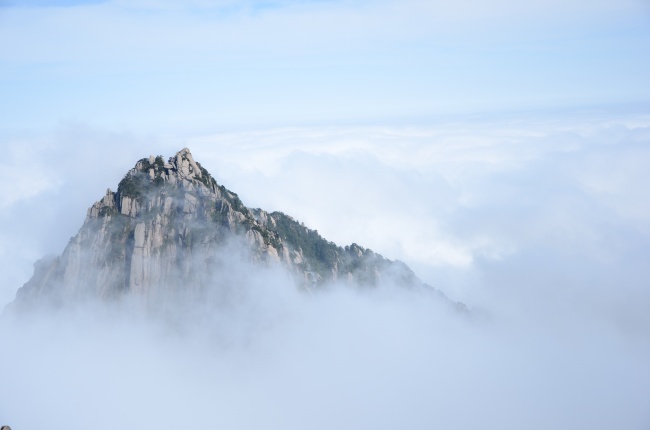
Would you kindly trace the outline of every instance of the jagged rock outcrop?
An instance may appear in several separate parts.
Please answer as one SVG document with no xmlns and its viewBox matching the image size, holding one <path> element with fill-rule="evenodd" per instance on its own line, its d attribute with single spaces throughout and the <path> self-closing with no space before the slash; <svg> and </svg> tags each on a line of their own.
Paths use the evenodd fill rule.
<svg viewBox="0 0 650 430">
<path fill-rule="evenodd" d="M 206 288 L 213 288 L 220 275 L 219 263 L 215 258 L 226 244 L 237 239 L 247 247 L 251 259 L 260 264 L 282 266 L 295 275 L 304 288 L 319 288 L 332 280 L 370 286 L 382 279 L 390 279 L 403 285 L 425 287 L 404 263 L 391 261 L 355 244 L 342 248 L 322 238 L 319 234 L 281 212 L 268 213 L 260 209 L 248 209 L 238 196 L 221 185 L 194 159 L 188 149 L 183 149 L 166 162 L 160 156 L 141 159 L 122 179 L 116 191 L 107 190 L 103 198 L 89 208 L 84 224 L 76 236 L 72 238 L 60 257 L 49 257 L 36 262 L 34 276 L 18 291 L 14 307 L 45 300 L 61 303 L 72 298 L 87 297 L 117 297 L 127 293 L 153 301 L 170 292 L 199 293 Z"/>
</svg>

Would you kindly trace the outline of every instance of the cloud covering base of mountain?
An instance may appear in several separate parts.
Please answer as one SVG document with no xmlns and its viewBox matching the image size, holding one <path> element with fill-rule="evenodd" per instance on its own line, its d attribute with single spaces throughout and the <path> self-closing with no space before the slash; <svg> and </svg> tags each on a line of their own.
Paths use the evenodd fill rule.
<svg viewBox="0 0 650 430">
<path fill-rule="evenodd" d="M 342 287 L 312 296 L 300 293 L 281 274 L 248 267 L 240 261 L 233 270 L 245 269 L 248 276 L 236 286 L 235 298 L 209 311 L 178 307 L 161 317 L 149 318 L 135 308 L 88 303 L 67 313 L 26 315 L 15 320 L 5 319 L 0 326 L 3 343 L 0 366 L 3 370 L 3 388 L 0 392 L 0 417 L 18 428 L 110 429 L 117 425 L 125 429 L 177 426 L 204 428 L 368 428 L 391 429 L 404 426 L 417 429 L 437 427 L 501 429 L 641 428 L 649 423 L 646 388 L 650 382 L 650 344 L 623 335 L 597 320 L 554 315 L 544 321 L 522 318 L 505 321 L 499 318 L 470 319 L 456 313 L 433 296 L 384 286 L 361 292 Z"/>
<path fill-rule="evenodd" d="M 4 277 L 0 303 L 7 303 L 31 274 L 31 264 L 46 253 L 59 253 L 82 223 L 88 207 L 118 182 L 134 161 L 150 154 L 167 156 L 186 145 L 219 182 L 239 194 L 245 204 L 288 213 L 341 245 L 356 242 L 390 258 L 404 260 L 422 279 L 467 304 L 484 318 L 472 322 L 447 311 L 432 299 L 385 288 L 366 294 L 342 289 L 313 297 L 298 293 L 280 274 L 248 270 L 245 294 L 224 312 L 178 331 L 131 314 L 115 319 L 111 309 L 81 310 L 71 316 L 41 315 L 26 324 L 3 321 L 0 334 L 3 340 L 0 418 L 16 428 L 27 427 L 108 428 L 121 418 L 126 429 L 179 424 L 196 428 L 215 427 L 412 428 L 644 428 L 650 421 L 646 390 L 650 383 L 650 330 L 647 256 L 650 250 L 650 217 L 647 162 L 650 157 L 649 117 L 612 112 L 454 119 L 427 124 L 281 128 L 194 135 L 144 135 L 109 132 L 78 124 L 62 125 L 55 133 L 29 137 L 2 136 L 5 153 L 1 169 L 10 177 L 2 183 L 0 262 Z"/>
</svg>

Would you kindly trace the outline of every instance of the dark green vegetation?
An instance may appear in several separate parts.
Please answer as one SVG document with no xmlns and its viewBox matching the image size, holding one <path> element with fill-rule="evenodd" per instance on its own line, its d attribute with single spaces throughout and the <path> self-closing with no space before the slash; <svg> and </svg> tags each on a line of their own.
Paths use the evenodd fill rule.
<svg viewBox="0 0 650 430">
<path fill-rule="evenodd" d="M 119 183 L 117 192 L 119 196 L 126 196 L 141 201 L 145 190 L 149 188 L 150 180 L 148 176 L 139 172 L 134 173 L 128 173 Z"/>
<path fill-rule="evenodd" d="M 164 185 L 165 181 L 162 175 L 164 172 L 164 162 L 162 156 L 158 155 L 152 164 L 148 158 L 144 158 L 138 161 L 136 165 L 136 169 L 127 173 L 118 185 L 118 195 L 132 198 L 138 200 L 141 204 L 145 196 L 155 188 Z M 153 180 L 149 173 L 153 168 Z"/>
<path fill-rule="evenodd" d="M 209 173 L 206 169 L 202 167 L 200 163 L 196 162 L 196 163 L 200 170 L 202 175 L 200 178 L 196 178 L 199 180 L 207 187 L 210 188 L 218 185 L 216 181 Z"/>
<path fill-rule="evenodd" d="M 275 233 L 290 249 L 302 251 L 305 269 L 317 273 L 324 282 L 336 276 L 340 278 L 349 274 L 358 282 L 363 285 L 375 285 L 379 279 L 377 271 L 388 268 L 390 264 L 396 264 L 375 253 L 369 249 L 365 249 L 356 244 L 343 248 L 325 239 L 315 230 L 310 229 L 282 212 L 273 212 L 270 216 L 275 221 L 275 225 L 269 223 L 268 228 L 271 234 Z M 415 277 L 405 265 L 400 264 L 400 270 L 407 269 L 404 275 L 412 281 Z"/>
<path fill-rule="evenodd" d="M 246 214 L 248 212 L 248 208 L 244 205 L 236 193 L 232 192 L 227 189 L 222 185 L 218 185 L 218 188 L 221 193 L 222 198 L 229 202 L 233 210 Z"/>
<path fill-rule="evenodd" d="M 277 234 L 282 241 L 288 244 L 296 250 L 301 249 L 306 260 L 313 262 L 311 269 L 315 271 L 325 278 L 332 276 L 332 270 L 336 270 L 340 260 L 339 255 L 342 249 L 335 244 L 326 240 L 320 236 L 316 230 L 312 230 L 307 228 L 282 212 L 274 212 L 270 215 L 275 221 L 275 226 L 269 225 L 268 228 Z"/>
</svg>

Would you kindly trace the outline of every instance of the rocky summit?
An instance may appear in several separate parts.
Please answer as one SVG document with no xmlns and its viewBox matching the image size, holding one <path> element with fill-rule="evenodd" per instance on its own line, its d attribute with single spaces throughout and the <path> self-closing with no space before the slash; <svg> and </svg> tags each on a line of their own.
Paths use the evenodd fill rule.
<svg viewBox="0 0 650 430">
<path fill-rule="evenodd" d="M 121 179 L 116 192 L 107 190 L 105 195 L 88 209 L 86 220 L 76 236 L 72 237 L 61 256 L 44 258 L 36 263 L 34 276 L 17 292 L 16 299 L 10 306 L 15 309 L 37 303 L 63 304 L 84 297 L 107 299 L 130 294 L 150 301 L 171 292 L 199 292 L 216 287 L 224 268 L 222 256 L 225 247 L 236 245 L 246 250 L 246 258 L 255 265 L 283 268 L 294 277 L 301 288 L 311 291 L 339 283 L 368 287 L 387 282 L 410 288 L 429 290 L 447 300 L 441 293 L 420 281 L 405 264 L 387 259 L 356 244 L 342 247 L 326 240 L 313 230 L 282 212 L 269 212 L 246 207 L 235 193 L 218 184 L 208 171 L 195 161 L 187 148 L 165 161 L 162 156 L 143 158 Z"/>
</svg>

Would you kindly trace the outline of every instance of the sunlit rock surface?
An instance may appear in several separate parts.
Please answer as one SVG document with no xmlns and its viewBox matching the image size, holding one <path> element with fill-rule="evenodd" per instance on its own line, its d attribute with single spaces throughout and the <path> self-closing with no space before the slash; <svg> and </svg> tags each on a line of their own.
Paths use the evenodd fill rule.
<svg viewBox="0 0 650 430">
<path fill-rule="evenodd" d="M 223 268 L 218 258 L 225 245 L 245 248 L 247 258 L 256 264 L 282 267 L 294 276 L 299 286 L 308 290 L 323 288 L 334 281 L 371 288 L 381 281 L 411 288 L 423 288 L 444 296 L 421 282 L 405 264 L 391 261 L 355 244 L 341 248 L 286 214 L 247 208 L 235 193 L 218 184 L 208 171 L 195 161 L 188 149 L 183 149 L 165 162 L 162 156 L 143 158 L 124 176 L 115 193 L 109 189 L 103 197 L 89 208 L 84 224 L 59 257 L 48 257 L 36 263 L 34 275 L 18 292 L 13 308 L 45 300 L 59 305 L 74 298 L 94 297 L 108 298 L 131 294 L 152 302 L 172 292 L 185 292 L 198 294 L 217 285 Z"/>
</svg>

